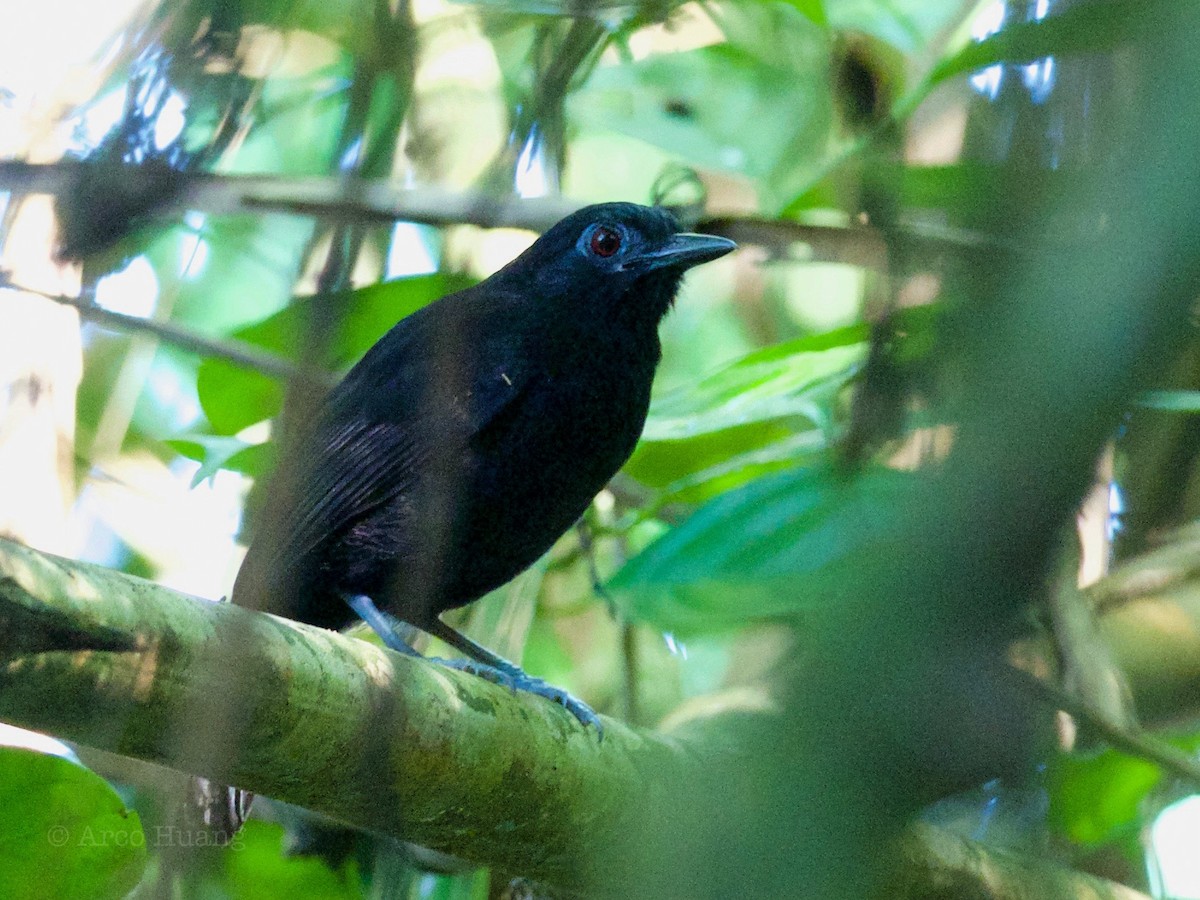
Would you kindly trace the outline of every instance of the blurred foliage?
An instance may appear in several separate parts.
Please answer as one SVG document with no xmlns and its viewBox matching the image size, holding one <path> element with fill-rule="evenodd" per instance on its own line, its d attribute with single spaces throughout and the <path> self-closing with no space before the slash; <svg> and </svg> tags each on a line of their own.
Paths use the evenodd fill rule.
<svg viewBox="0 0 1200 900">
<path fill-rule="evenodd" d="M 1194 786 L 1181 785 L 1154 763 L 1110 749 L 1092 753 L 1059 754 L 1050 761 L 1046 782 L 1049 801 L 1048 824 L 1052 833 L 1068 842 L 1081 855 L 1113 851 L 1121 855 L 1135 871 L 1143 865 L 1143 857 L 1153 848 L 1147 848 L 1147 830 L 1159 812 L 1170 803 L 1194 790 Z M 1200 749 L 1200 732 L 1170 737 L 1171 744 L 1193 755 Z M 1169 860 L 1174 866 L 1187 865 L 1185 860 Z"/>
<path fill-rule="evenodd" d="M 1162 779 L 1162 773 L 1155 764 L 1107 749 L 1093 757 L 1063 756 L 1056 760 L 1050 776 L 1052 824 L 1067 837 L 1085 847 L 1120 839 L 1137 838 L 1140 830 L 1143 806 L 1149 794 Z"/>
<path fill-rule="evenodd" d="M 341 872 L 334 872 L 322 859 L 289 857 L 284 854 L 285 834 L 282 825 L 251 820 L 238 835 L 237 846 L 224 855 L 225 865 L 218 878 L 230 895 L 241 898 L 263 898 L 284 896 L 309 897 L 319 900 L 348 900 L 362 895 L 353 864 L 347 864 Z"/>
<path fill-rule="evenodd" d="M 830 91 L 826 85 L 826 32 L 788 6 L 780 4 L 747 4 L 722 7 L 719 21 L 727 42 L 681 53 L 649 57 L 626 65 L 601 67 L 573 97 L 570 110 L 580 123 L 614 129 L 657 147 L 692 166 L 729 170 L 748 177 L 773 196 L 786 196 L 813 177 L 825 158 L 833 127 Z M 812 85 L 810 90 L 793 90 L 796 83 Z M 775 34 L 775 40 L 762 42 L 762 34 Z M 753 129 L 743 127 L 746 122 L 755 122 Z"/>
<path fill-rule="evenodd" d="M 333 366 L 338 369 L 348 368 L 391 328 L 398 320 L 446 294 L 470 285 L 470 279 L 438 274 L 371 285 L 334 298 L 299 299 L 274 315 L 232 333 L 230 337 L 282 356 L 290 356 L 301 343 L 305 323 L 312 318 L 311 305 L 318 302 L 333 302 L 340 308 L 335 333 L 329 336 Z M 197 389 L 201 406 L 215 435 L 233 435 L 251 425 L 277 415 L 282 406 L 284 385 L 268 376 L 222 360 L 210 359 L 202 364 L 197 376 Z"/>
<path fill-rule="evenodd" d="M 0 835 L 0 895 L 14 899 L 65 896 L 120 899 L 138 883 L 147 859 L 146 840 L 137 813 L 127 809 L 123 801 L 103 779 L 74 761 L 29 750 L 0 746 Z"/>
<path fill-rule="evenodd" d="M 921 130 L 920 115 L 953 107 L 967 120 L 989 101 L 965 85 L 989 66 L 1005 66 L 1011 84 L 1030 63 L 1114 53 L 1153 23 L 1131 1 L 1081 2 L 972 40 L 969 25 L 980 4 L 949 0 L 737 0 L 705 4 L 497 0 L 449 4 L 187 0 L 139 13 L 106 56 L 95 94 L 68 117 L 82 158 L 229 175 L 371 175 L 418 187 L 565 192 L 575 198 L 648 200 L 651 183 L 669 164 L 699 171 L 714 206 L 795 223 L 844 225 L 869 217 L 884 230 L 881 257 L 868 265 L 812 266 L 803 239 L 758 248 L 758 266 L 729 260 L 695 273 L 663 330 L 664 364 L 642 441 L 619 480 L 590 516 L 594 547 L 566 534 L 534 579 L 496 592 L 471 612 L 478 637 L 523 651 L 527 668 L 617 711 L 636 709 L 646 725 L 684 698 L 737 680 L 736 655 L 755 627 L 795 618 L 894 538 L 895 501 L 917 478 L 903 438 L 938 425 L 924 419 L 926 386 L 954 394 L 956 314 L 976 312 L 960 294 L 987 281 L 989 263 L 1009 252 L 1011 190 L 1010 161 L 969 156 L 917 165 L 895 151 L 904 129 Z M 427 268 L 397 229 L 276 212 L 188 217 L 174 225 L 132 215 L 130 229 L 110 229 L 102 199 L 81 213 L 85 249 L 84 283 L 149 297 L 150 316 L 255 347 L 315 376 L 343 371 L 401 317 L 483 276 L 528 237 L 448 227 Z M 86 327 L 86 372 L 79 398 L 80 466 L 97 481 L 118 453 L 147 449 L 193 486 L 231 473 L 261 480 L 275 453 L 264 426 L 284 409 L 288 385 L 273 376 L 180 347 Z M 1047 780 L 1053 828 L 1080 846 L 1122 841 L 1144 826 L 1145 800 L 1163 778 L 1156 766 L 1110 752 L 1055 758 Z M 254 822 L 223 872 L 233 896 L 358 897 L 360 887 L 314 862 L 281 859 L 279 830 Z M 883 357 L 886 401 L 902 407 L 907 436 L 880 428 L 861 473 L 839 464 L 836 452 L 853 418 L 853 393 Z M 1200 409 L 1193 385 L 1144 395 L 1143 405 L 1185 413 Z M 87 863 L 113 885 L 143 863 L 141 857 Z M 1049 205 L 1066 189 L 1055 170 L 1027 174 Z M 429 881 L 419 896 L 474 896 L 487 888 Z M 940 253 L 956 276 L 928 286 L 920 264 Z M 915 237 L 897 210 L 919 213 L 938 239 Z M 870 343 L 884 314 L 893 315 L 886 348 L 871 356 Z M 121 111 L 97 137 L 89 131 L 115 100 Z M 77 858 L 59 866 L 64 878 L 90 879 Z M 13 770 L 0 787 L 36 781 Z M 593 589 L 596 576 L 612 595 L 601 600 Z M 31 859 L 50 849 L 30 838 Z"/>
<path fill-rule="evenodd" d="M 704 503 L 681 524 L 650 545 L 624 567 L 611 585 L 617 597 L 627 597 L 630 614 L 683 636 L 715 630 L 735 629 L 774 619 L 791 619 L 813 602 L 809 590 L 818 597 L 861 565 L 862 556 L 879 552 L 883 541 L 895 533 L 887 517 L 901 491 L 908 490 L 913 476 L 882 470 L 851 477 L 813 465 L 761 478 Z"/>
</svg>

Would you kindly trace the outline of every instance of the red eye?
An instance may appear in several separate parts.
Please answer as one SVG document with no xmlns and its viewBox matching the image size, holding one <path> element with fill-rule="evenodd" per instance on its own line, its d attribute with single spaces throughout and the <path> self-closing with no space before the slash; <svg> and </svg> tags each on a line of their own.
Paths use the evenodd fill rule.
<svg viewBox="0 0 1200 900">
<path fill-rule="evenodd" d="M 589 243 L 590 249 L 594 254 L 603 258 L 611 257 L 618 252 L 621 246 L 621 237 L 618 232 L 605 226 L 597 226 L 593 232 Z"/>
</svg>

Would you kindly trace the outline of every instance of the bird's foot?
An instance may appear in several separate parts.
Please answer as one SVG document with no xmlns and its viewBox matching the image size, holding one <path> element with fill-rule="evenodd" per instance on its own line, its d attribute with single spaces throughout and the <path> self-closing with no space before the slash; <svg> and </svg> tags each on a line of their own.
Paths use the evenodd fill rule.
<svg viewBox="0 0 1200 900">
<path fill-rule="evenodd" d="M 473 660 L 461 659 L 450 660 L 439 658 L 433 661 L 472 674 L 513 691 L 522 691 L 546 698 L 561 705 L 586 727 L 593 725 L 602 741 L 603 737 L 603 726 L 597 714 L 585 703 L 564 690 L 519 670 L 508 671 Z"/>
<path fill-rule="evenodd" d="M 384 646 L 401 654 L 420 658 L 421 654 L 414 650 L 400 635 L 409 626 L 395 617 L 378 609 L 370 598 L 364 595 L 353 595 L 346 598 L 346 602 L 357 615 L 378 635 Z"/>
</svg>

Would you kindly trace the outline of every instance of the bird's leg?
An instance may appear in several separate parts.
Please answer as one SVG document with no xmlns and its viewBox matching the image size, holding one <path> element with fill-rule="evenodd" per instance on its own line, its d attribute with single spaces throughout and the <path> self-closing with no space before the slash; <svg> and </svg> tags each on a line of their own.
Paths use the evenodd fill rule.
<svg viewBox="0 0 1200 900">
<path fill-rule="evenodd" d="M 522 690 L 551 700 L 560 704 L 585 726 L 594 726 L 602 740 L 603 728 L 598 716 L 590 707 L 564 690 L 553 686 L 538 678 L 528 675 L 517 665 L 501 657 L 453 629 L 434 616 L 430 621 L 421 624 L 421 628 L 471 658 L 467 661 L 442 661 L 455 667 L 516 690 Z"/>
<path fill-rule="evenodd" d="M 586 514 L 576 522 L 576 530 L 581 553 L 585 560 L 593 592 L 605 603 L 611 616 L 616 617 L 618 612 L 615 602 L 605 587 L 598 568 L 595 550 L 595 536 L 590 522 Z"/>
<path fill-rule="evenodd" d="M 407 624 L 379 609 L 369 596 L 353 595 L 346 598 L 347 604 L 380 638 L 386 647 L 402 654 L 420 658 L 463 670 L 514 690 L 523 690 L 549 699 L 562 705 L 584 725 L 593 725 L 602 738 L 604 730 L 596 713 L 584 703 L 563 690 L 525 673 L 522 669 L 454 630 L 436 618 L 422 629 L 470 657 L 472 660 L 450 660 L 424 657 L 410 646 L 399 634 Z"/>
<path fill-rule="evenodd" d="M 405 655 L 421 657 L 421 654 L 411 647 L 401 636 L 401 632 L 405 627 L 405 623 L 385 612 L 379 610 L 370 597 L 363 595 L 353 595 L 346 598 L 347 605 L 378 635 L 386 647 Z"/>
</svg>

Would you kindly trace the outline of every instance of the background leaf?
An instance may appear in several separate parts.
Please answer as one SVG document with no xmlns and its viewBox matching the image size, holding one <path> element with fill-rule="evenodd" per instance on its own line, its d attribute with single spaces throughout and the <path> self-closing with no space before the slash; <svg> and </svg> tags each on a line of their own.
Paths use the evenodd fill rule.
<svg viewBox="0 0 1200 900">
<path fill-rule="evenodd" d="M 234 332 L 233 338 L 297 361 L 303 334 L 303 324 L 313 304 L 326 302 L 342 305 L 335 332 L 329 342 L 336 368 L 345 368 L 355 361 L 401 319 L 438 298 L 470 285 L 470 280 L 458 276 L 436 274 L 389 281 L 327 298 L 308 297 L 297 300 L 283 310 L 261 321 Z M 201 365 L 196 381 L 201 405 L 217 435 L 233 435 L 246 427 L 273 416 L 279 411 L 283 396 L 283 386 L 278 380 L 223 360 L 209 359 Z"/>
<path fill-rule="evenodd" d="M 0 747 L 0 896 L 16 900 L 55 897 L 121 898 L 139 882 L 146 859 L 146 840 L 137 814 L 127 809 L 115 791 L 95 773 L 64 758 L 12 747 Z"/>
<path fill-rule="evenodd" d="M 609 586 L 621 605 L 633 616 L 680 635 L 739 627 L 751 622 L 793 615 L 852 570 L 856 559 L 877 549 L 881 541 L 894 539 L 887 525 L 897 506 L 891 499 L 910 489 L 914 476 L 875 468 L 851 479 L 824 467 L 808 467 L 764 477 L 707 501 L 681 524 L 651 544 L 622 568 Z"/>
</svg>

